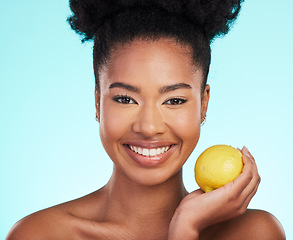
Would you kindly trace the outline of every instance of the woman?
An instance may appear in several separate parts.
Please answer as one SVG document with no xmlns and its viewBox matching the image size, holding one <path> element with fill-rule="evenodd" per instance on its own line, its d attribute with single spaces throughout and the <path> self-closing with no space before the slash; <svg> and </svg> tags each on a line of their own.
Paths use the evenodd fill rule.
<svg viewBox="0 0 293 240">
<path fill-rule="evenodd" d="M 199 138 L 201 122 L 205 121 L 211 87 L 206 83 L 210 64 L 210 44 L 215 37 L 226 33 L 240 11 L 241 0 L 169 1 L 117 1 L 71 0 L 70 4 L 73 14 L 69 19 L 72 28 L 84 37 L 83 41 L 94 39 L 94 69 L 96 81 L 95 95 L 96 117 L 100 125 L 100 135 L 103 146 L 114 163 L 113 173 L 108 183 L 102 188 L 84 197 L 43 210 L 26 217 L 16 224 L 9 233 L 8 239 L 171 239 L 285 239 L 283 229 L 277 220 L 267 212 L 255 210 L 247 210 L 247 206 L 257 190 L 260 180 L 254 159 L 246 147 L 242 148 L 244 166 L 243 171 L 237 179 L 221 188 L 208 193 L 197 190 L 191 193 L 186 192 L 182 179 L 182 167 L 196 146 Z"/>
</svg>

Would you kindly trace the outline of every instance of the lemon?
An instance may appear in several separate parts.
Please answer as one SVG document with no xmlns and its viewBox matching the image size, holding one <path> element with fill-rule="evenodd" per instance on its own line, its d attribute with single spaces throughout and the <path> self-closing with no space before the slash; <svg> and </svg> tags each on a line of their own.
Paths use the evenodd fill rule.
<svg viewBox="0 0 293 240">
<path fill-rule="evenodd" d="M 230 146 L 226 145 L 215 145 L 205 150 L 198 158 L 195 165 L 195 179 L 200 188 L 205 192 L 209 192 L 215 189 L 219 188 L 223 186 L 229 182 L 234 180 L 242 171 L 243 166 L 242 157 L 242 153 L 238 150 Z"/>
</svg>

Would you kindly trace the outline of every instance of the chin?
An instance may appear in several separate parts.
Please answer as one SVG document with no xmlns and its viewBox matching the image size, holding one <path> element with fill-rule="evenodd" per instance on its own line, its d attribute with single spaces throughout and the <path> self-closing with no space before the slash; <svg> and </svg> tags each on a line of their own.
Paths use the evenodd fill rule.
<svg viewBox="0 0 293 240">
<path fill-rule="evenodd" d="M 182 165 L 171 168 L 171 166 L 169 166 L 165 168 L 144 168 L 134 169 L 134 171 L 130 171 L 129 167 L 124 173 L 127 177 L 132 183 L 147 187 L 157 186 L 162 184 L 166 184 L 171 181 L 174 181 L 178 176 L 179 178 L 177 179 L 181 180 L 182 172 Z"/>
</svg>

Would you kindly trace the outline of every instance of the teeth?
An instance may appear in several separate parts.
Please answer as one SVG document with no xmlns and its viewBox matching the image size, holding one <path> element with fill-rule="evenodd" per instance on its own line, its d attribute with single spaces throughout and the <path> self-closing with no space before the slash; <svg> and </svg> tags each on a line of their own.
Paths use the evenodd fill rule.
<svg viewBox="0 0 293 240">
<path fill-rule="evenodd" d="M 138 149 L 137 153 L 142 154 L 143 150 L 142 152 L 142 148 L 138 147 Z"/>
<path fill-rule="evenodd" d="M 129 145 L 130 149 L 135 152 L 141 155 L 146 156 L 155 156 L 163 153 L 169 150 L 170 148 L 170 146 L 159 148 L 150 148 L 152 149 L 142 148 L 138 147 Z"/>
<path fill-rule="evenodd" d="M 156 149 L 150 149 L 149 154 L 150 156 L 154 156 L 158 154 L 156 154 Z"/>
<path fill-rule="evenodd" d="M 156 155 L 158 155 L 162 153 L 163 152 L 161 148 L 157 148 L 156 151 Z"/>
<path fill-rule="evenodd" d="M 147 156 L 149 156 L 149 149 L 143 148 L 142 155 Z"/>
</svg>

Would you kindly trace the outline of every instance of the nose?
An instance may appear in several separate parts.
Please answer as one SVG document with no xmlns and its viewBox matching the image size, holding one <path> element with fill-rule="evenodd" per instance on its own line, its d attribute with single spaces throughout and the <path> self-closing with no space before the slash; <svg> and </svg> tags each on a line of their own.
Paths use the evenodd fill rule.
<svg viewBox="0 0 293 240">
<path fill-rule="evenodd" d="M 158 134 L 161 134 L 165 132 L 167 128 L 162 111 L 161 110 L 158 106 L 148 105 L 150 106 L 143 106 L 137 114 L 132 127 L 133 131 L 137 133 L 140 133 L 146 137 L 152 137 Z"/>
</svg>

